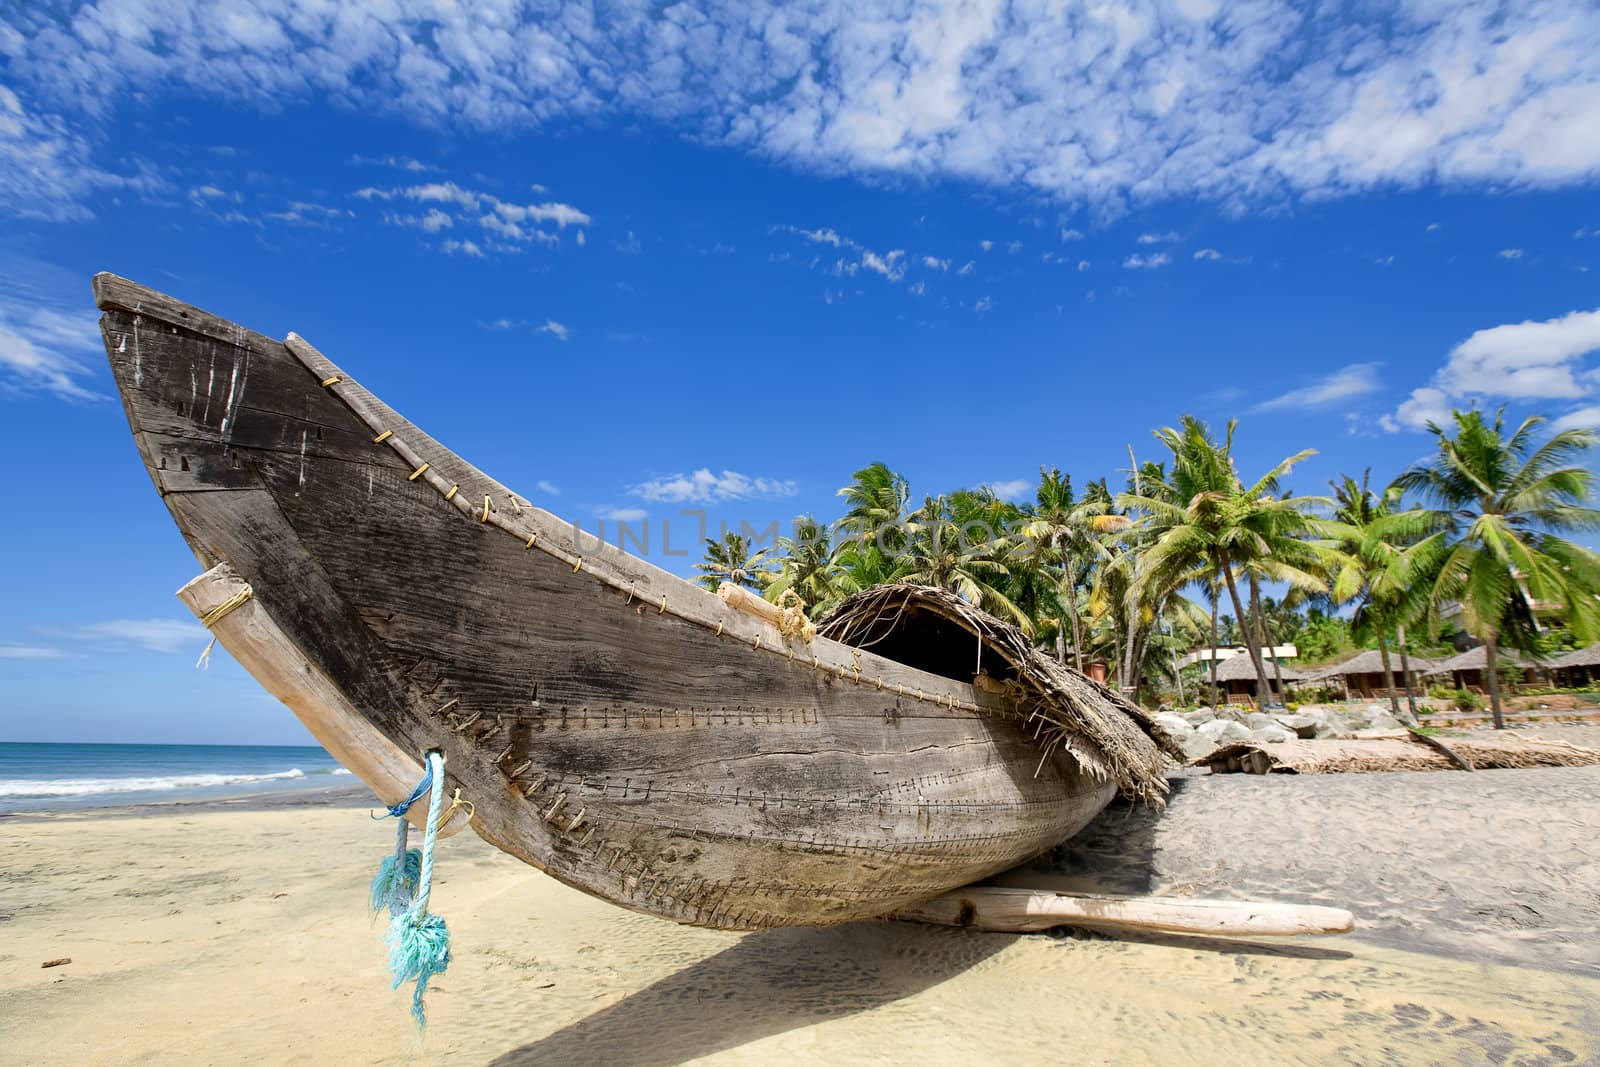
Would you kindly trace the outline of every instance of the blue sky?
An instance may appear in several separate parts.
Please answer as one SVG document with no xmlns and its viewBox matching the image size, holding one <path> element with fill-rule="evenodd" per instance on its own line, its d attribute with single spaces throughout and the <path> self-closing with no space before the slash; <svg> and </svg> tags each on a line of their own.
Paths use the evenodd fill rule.
<svg viewBox="0 0 1600 1067">
<path fill-rule="evenodd" d="M 297 0 L 159 4 L 104 0 L 0 15 L 0 441 L 14 486 L 0 534 L 0 740 L 297 742 L 305 733 L 224 654 L 193 670 L 204 636 L 171 595 L 198 570 L 138 464 L 99 346 L 88 280 L 98 269 L 119 272 L 275 336 L 297 330 L 429 431 L 550 510 L 585 523 L 650 520 L 654 560 L 686 573 L 699 520 L 767 523 L 836 512 L 834 492 L 858 466 L 880 458 L 908 475 L 917 495 L 985 483 L 1018 494 L 1046 463 L 1083 482 L 1156 455 L 1149 431 L 1186 413 L 1242 419 L 1237 446 L 1246 474 L 1306 446 L 1321 453 L 1295 471 L 1294 489 L 1316 494 L 1340 471 L 1388 477 L 1428 449 L 1422 423 L 1456 403 L 1506 404 L 1572 425 L 1600 424 L 1600 195 L 1600 16 L 1590 4 L 1419 4 L 1315 17 L 1283 4 L 998 5 L 607 5 L 395 2 L 378 15 Z M 688 557 L 662 555 L 661 520 Z"/>
</svg>

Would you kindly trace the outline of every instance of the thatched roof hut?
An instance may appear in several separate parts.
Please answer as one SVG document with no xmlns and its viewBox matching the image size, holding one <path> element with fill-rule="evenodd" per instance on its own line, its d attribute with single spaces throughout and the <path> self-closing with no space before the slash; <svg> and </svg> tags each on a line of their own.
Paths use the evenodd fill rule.
<svg viewBox="0 0 1600 1067">
<path fill-rule="evenodd" d="M 1600 642 L 1586 647 L 1573 650 L 1550 661 L 1547 666 L 1555 670 L 1564 670 L 1574 668 L 1595 668 L 1600 667 Z"/>
<path fill-rule="evenodd" d="M 1219 661 L 1217 674 L 1218 682 L 1243 681 L 1256 682 L 1256 672 L 1249 656 L 1245 654 L 1233 656 Z M 1279 661 L 1278 668 L 1285 682 L 1302 680 L 1304 673 Z M 1269 680 L 1274 677 L 1274 668 L 1271 659 L 1263 655 L 1263 661 Z M 1202 678 L 1210 679 L 1209 665 L 1202 664 Z"/>
<path fill-rule="evenodd" d="M 1331 678 L 1373 675 L 1381 676 L 1383 671 L 1382 651 L 1369 648 L 1339 663 L 1324 666 L 1308 672 L 1308 680 L 1319 681 Z M 1413 655 L 1408 657 L 1412 674 L 1426 673 L 1432 666 L 1432 661 Z M 1389 658 L 1391 670 L 1397 677 L 1401 669 L 1401 659 L 1397 651 L 1391 650 Z"/>
<path fill-rule="evenodd" d="M 1160 805 L 1168 789 L 1164 773 L 1169 756 L 1181 764 L 1185 758 L 1182 747 L 1156 724 L 1152 715 L 1115 692 L 1040 652 L 1020 630 L 999 620 L 946 590 L 907 584 L 890 584 L 869 588 L 846 599 L 818 626 L 820 635 L 949 677 L 973 681 L 974 688 L 989 695 L 994 712 L 1030 721 L 1047 754 L 1059 745 L 1093 776 L 1114 781 L 1124 793 Z"/>
<path fill-rule="evenodd" d="M 1482 672 L 1486 666 L 1486 650 L 1484 646 L 1478 646 L 1436 664 L 1431 668 L 1422 672 L 1428 675 L 1453 674 L 1457 672 Z M 1511 650 L 1502 649 L 1497 651 L 1496 661 L 1497 668 L 1514 666 L 1524 669 L 1537 669 L 1550 666 L 1545 663 L 1539 663 Z"/>
</svg>

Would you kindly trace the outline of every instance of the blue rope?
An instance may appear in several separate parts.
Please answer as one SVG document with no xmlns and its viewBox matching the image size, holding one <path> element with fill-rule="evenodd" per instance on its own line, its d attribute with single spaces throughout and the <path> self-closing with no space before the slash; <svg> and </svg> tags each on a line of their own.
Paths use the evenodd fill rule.
<svg viewBox="0 0 1600 1067">
<path fill-rule="evenodd" d="M 392 817 L 397 820 L 396 846 L 393 854 L 382 861 L 370 887 L 369 908 L 373 917 L 386 909 L 392 916 L 406 911 L 415 894 L 420 872 L 420 852 L 407 849 L 408 824 L 405 815 L 420 797 L 428 790 L 434 779 L 433 766 L 425 758 L 423 777 L 406 799 L 388 808 L 385 815 L 372 817 L 378 819 Z"/>
<path fill-rule="evenodd" d="M 410 795 L 404 800 L 388 808 L 385 815 L 372 817 L 378 820 L 388 817 L 403 818 L 407 813 L 412 805 L 428 790 L 433 779 L 433 768 L 431 763 L 425 761 L 423 776 Z"/>
<path fill-rule="evenodd" d="M 425 1025 L 424 998 L 429 979 L 446 970 L 450 961 L 448 929 L 442 917 L 428 913 L 435 850 L 445 790 L 442 752 L 430 751 L 426 756 L 428 771 L 423 783 L 432 782 L 432 788 L 414 898 L 407 909 L 393 915 L 387 936 L 390 967 L 394 977 L 392 987 L 398 989 L 406 980 L 416 980 L 411 1012 L 420 1027 Z"/>
</svg>

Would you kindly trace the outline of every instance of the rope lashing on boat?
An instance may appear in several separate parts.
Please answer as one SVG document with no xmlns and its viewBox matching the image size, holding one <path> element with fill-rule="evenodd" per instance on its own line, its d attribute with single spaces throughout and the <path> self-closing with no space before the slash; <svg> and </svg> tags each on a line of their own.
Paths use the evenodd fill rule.
<svg viewBox="0 0 1600 1067">
<path fill-rule="evenodd" d="M 247 582 L 237 592 L 202 616 L 200 622 L 209 631 L 219 621 L 251 599 L 253 595 L 253 588 Z M 216 643 L 217 637 L 213 634 L 196 662 L 196 669 L 208 669 L 210 655 Z"/>
<path fill-rule="evenodd" d="M 389 964 L 393 978 L 392 988 L 398 989 L 406 981 L 415 981 L 411 1012 L 420 1028 L 426 1024 L 424 1000 L 429 979 L 446 971 L 450 961 L 450 934 L 442 917 L 429 913 L 428 906 L 445 791 L 443 754 L 435 749 L 426 754 L 427 778 L 431 780 L 431 792 L 415 895 L 406 909 L 392 917 L 386 940 L 389 947 Z"/>
</svg>

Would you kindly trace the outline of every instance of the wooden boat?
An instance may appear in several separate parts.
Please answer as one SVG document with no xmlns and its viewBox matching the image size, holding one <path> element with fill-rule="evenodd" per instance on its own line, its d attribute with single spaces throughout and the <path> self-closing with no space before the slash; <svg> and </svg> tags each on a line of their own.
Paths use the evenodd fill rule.
<svg viewBox="0 0 1600 1067">
<path fill-rule="evenodd" d="M 853 605 L 819 635 L 746 612 L 535 507 L 411 425 L 297 335 L 276 341 L 121 278 L 103 273 L 93 283 L 107 349 L 141 458 L 206 573 L 179 593 L 219 640 L 344 763 L 390 804 L 411 790 L 425 750 L 443 751 L 450 784 L 476 807 L 470 824 L 487 841 L 571 885 L 620 905 L 687 923 L 734 929 L 827 924 L 888 913 L 1022 862 L 1077 832 L 1119 788 L 1160 800 L 1163 740 L 1144 716 L 1101 687 L 1036 655 L 1018 635 L 946 594 L 897 586 Z"/>
</svg>

